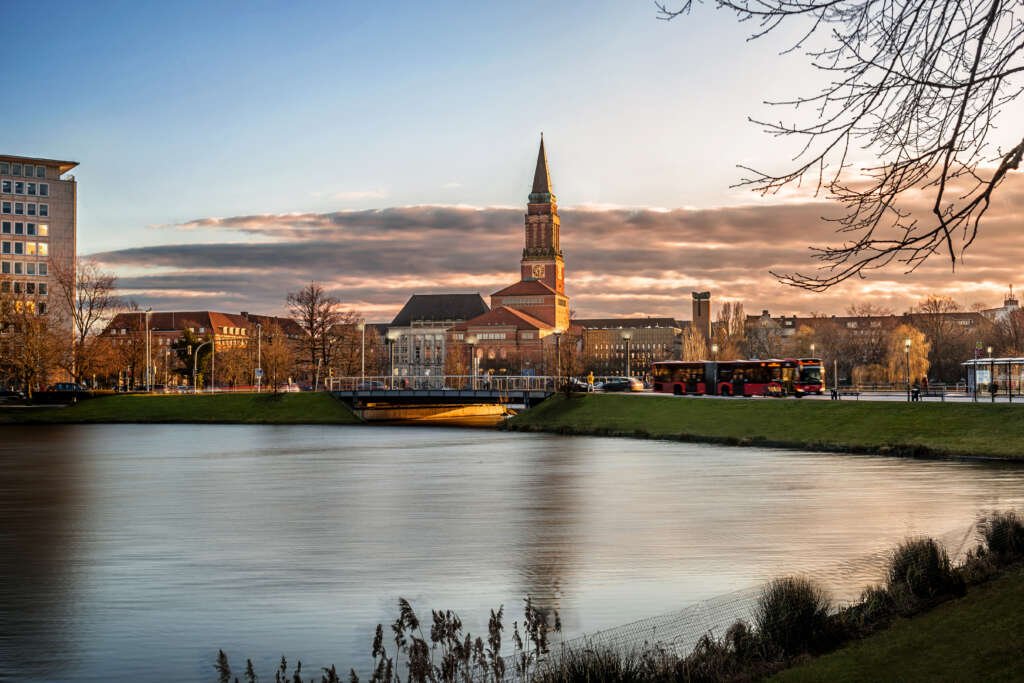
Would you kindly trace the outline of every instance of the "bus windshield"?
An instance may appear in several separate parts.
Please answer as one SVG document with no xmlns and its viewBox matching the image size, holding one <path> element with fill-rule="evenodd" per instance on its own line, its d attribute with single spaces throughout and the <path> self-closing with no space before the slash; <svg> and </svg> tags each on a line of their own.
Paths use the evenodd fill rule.
<svg viewBox="0 0 1024 683">
<path fill-rule="evenodd" d="M 820 384 L 822 381 L 822 368 L 819 366 L 802 366 L 800 369 L 800 378 L 803 383 L 816 384 Z"/>
</svg>

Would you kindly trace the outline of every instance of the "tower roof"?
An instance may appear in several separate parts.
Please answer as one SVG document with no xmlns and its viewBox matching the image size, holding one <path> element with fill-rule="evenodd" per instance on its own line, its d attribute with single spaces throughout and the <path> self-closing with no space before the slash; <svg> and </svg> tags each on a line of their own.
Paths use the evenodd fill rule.
<svg viewBox="0 0 1024 683">
<path fill-rule="evenodd" d="M 544 143 L 543 135 L 542 133 L 538 154 L 534 178 L 531 192 L 529 198 L 529 203 L 549 203 L 553 201 L 554 196 L 552 190 L 549 170 Z"/>
<path fill-rule="evenodd" d="M 552 192 L 549 174 L 549 169 L 544 145 L 543 134 L 541 138 L 532 190 L 533 193 L 550 193 Z"/>
</svg>

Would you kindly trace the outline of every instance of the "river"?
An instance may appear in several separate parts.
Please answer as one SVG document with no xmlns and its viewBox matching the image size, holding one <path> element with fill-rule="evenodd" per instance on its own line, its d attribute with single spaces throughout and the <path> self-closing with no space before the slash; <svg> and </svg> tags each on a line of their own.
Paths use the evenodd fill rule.
<svg viewBox="0 0 1024 683">
<path fill-rule="evenodd" d="M 215 651 L 223 647 L 237 668 L 249 657 L 265 681 L 282 653 L 304 662 L 304 672 L 334 663 L 344 670 L 366 666 L 374 625 L 395 619 L 397 598 L 406 596 L 428 623 L 430 609 L 455 609 L 472 632 L 485 634 L 487 610 L 505 604 L 509 629 L 527 595 L 560 614 L 566 636 L 610 627 L 749 586 L 788 571 L 816 571 L 839 599 L 850 599 L 877 573 L 877 563 L 850 572 L 909 534 L 957 534 L 985 510 L 1023 506 L 1024 468 L 1002 465 L 804 453 L 639 440 L 528 434 L 436 427 L 362 427 L 100 425 L 0 428 L 0 680 L 212 680 Z"/>
</svg>

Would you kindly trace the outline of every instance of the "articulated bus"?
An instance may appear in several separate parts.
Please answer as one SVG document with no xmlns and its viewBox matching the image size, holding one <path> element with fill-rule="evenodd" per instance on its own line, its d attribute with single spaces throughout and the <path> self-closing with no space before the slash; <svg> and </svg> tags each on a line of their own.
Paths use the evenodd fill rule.
<svg viewBox="0 0 1024 683">
<path fill-rule="evenodd" d="M 820 359 L 806 358 L 800 359 L 737 360 L 733 361 L 664 361 L 653 363 L 652 370 L 655 391 L 677 394 L 705 394 L 731 396 L 782 396 L 788 394 L 799 396 L 808 393 L 821 394 L 824 388 L 824 371 Z"/>
</svg>

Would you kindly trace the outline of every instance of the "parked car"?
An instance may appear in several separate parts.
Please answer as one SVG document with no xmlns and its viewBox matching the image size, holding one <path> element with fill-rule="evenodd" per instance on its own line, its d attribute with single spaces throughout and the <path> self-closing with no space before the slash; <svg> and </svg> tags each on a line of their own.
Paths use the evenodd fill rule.
<svg viewBox="0 0 1024 683">
<path fill-rule="evenodd" d="M 59 382 L 49 388 L 50 391 L 81 392 L 86 390 L 80 385 L 76 383 L 66 382 Z"/>
<path fill-rule="evenodd" d="M 571 391 L 578 392 L 589 392 L 595 390 L 592 386 L 585 381 L 577 378 L 571 378 L 568 383 Z"/>
<path fill-rule="evenodd" d="M 636 378 L 628 377 L 611 378 L 600 385 L 600 391 L 605 392 L 616 392 L 639 391 L 643 391 L 644 387 L 643 383 Z"/>
<path fill-rule="evenodd" d="M 0 404 L 15 404 L 24 403 L 25 397 L 23 393 L 19 391 L 7 390 L 0 390 Z"/>
</svg>

